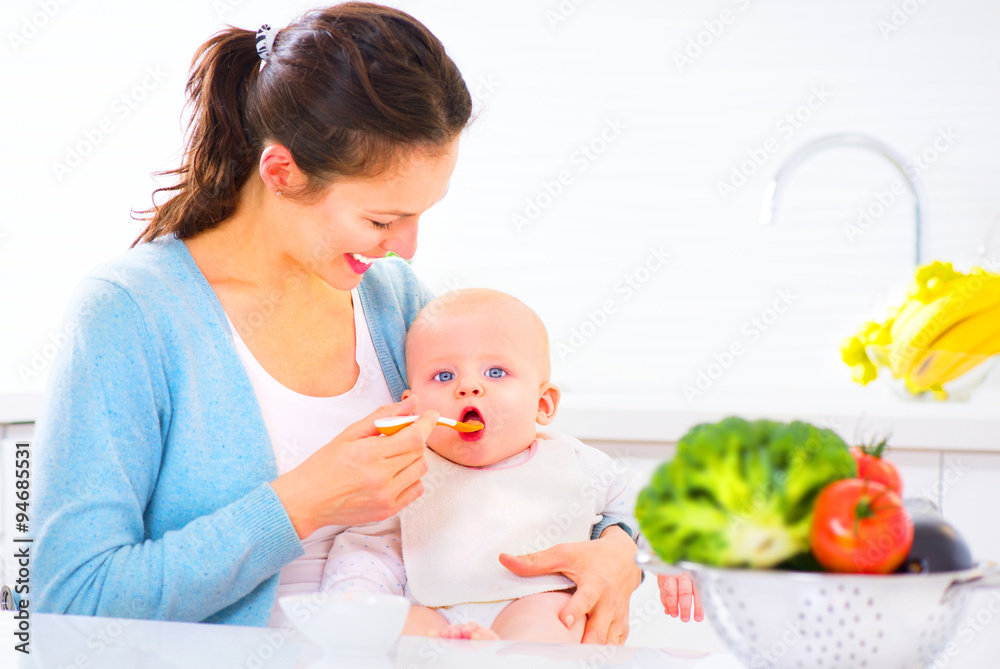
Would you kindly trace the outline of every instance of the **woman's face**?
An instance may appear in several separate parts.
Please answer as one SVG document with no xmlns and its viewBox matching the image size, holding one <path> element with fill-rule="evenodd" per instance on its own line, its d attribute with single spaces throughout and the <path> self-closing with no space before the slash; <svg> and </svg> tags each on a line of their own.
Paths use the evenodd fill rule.
<svg viewBox="0 0 1000 669">
<path fill-rule="evenodd" d="M 349 291 L 359 284 L 364 273 L 374 261 L 392 252 L 406 259 L 412 258 L 416 250 L 419 217 L 444 196 L 458 157 L 458 138 L 445 147 L 434 151 L 416 150 L 393 168 L 375 177 L 344 178 L 336 181 L 318 202 L 296 209 L 288 227 L 297 237 L 287 248 L 297 262 L 335 288 Z"/>
</svg>

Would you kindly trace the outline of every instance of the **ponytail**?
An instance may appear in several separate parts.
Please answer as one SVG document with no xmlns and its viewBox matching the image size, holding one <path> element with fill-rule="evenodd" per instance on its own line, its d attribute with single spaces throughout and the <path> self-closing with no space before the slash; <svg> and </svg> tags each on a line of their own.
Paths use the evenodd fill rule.
<svg viewBox="0 0 1000 669">
<path fill-rule="evenodd" d="M 261 61 L 256 51 L 254 32 L 232 27 L 215 35 L 196 51 L 186 89 L 191 116 L 184 160 L 179 168 L 157 173 L 161 175 L 174 175 L 179 179 L 175 185 L 155 189 L 154 194 L 176 192 L 174 196 L 148 213 L 154 213 L 146 229 L 133 244 L 154 239 L 168 233 L 176 233 L 182 240 L 216 226 L 235 212 L 239 190 L 249 177 L 256 164 L 255 151 L 246 132 L 242 115 L 247 91 L 256 81 Z"/>
<path fill-rule="evenodd" d="M 157 173 L 176 177 L 176 184 L 154 190 L 153 208 L 142 213 L 148 225 L 132 246 L 172 233 L 184 240 L 217 226 L 235 213 L 241 189 L 254 173 L 265 142 L 274 141 L 286 147 L 309 182 L 300 192 L 287 192 L 285 197 L 307 199 L 329 185 L 335 178 L 378 174 L 407 148 L 446 145 L 465 127 L 471 117 L 471 98 L 460 73 L 440 42 L 420 22 L 402 11 L 365 3 L 347 3 L 309 13 L 277 33 L 263 70 L 256 46 L 256 32 L 230 27 L 211 37 L 195 54 L 186 88 L 191 115 L 181 167 Z M 161 192 L 174 194 L 158 206 L 154 197 Z"/>
</svg>

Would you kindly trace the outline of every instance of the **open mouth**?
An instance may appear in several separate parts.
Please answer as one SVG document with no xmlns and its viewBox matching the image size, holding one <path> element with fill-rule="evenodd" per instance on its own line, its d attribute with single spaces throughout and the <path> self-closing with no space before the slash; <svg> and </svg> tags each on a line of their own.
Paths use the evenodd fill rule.
<svg viewBox="0 0 1000 669">
<path fill-rule="evenodd" d="M 461 438 L 465 441 L 474 442 L 482 438 L 486 430 L 486 422 L 478 410 L 473 407 L 468 407 L 462 414 L 460 420 L 463 422 L 478 422 L 484 425 L 483 429 L 473 432 L 467 432 L 459 433 Z"/>
<path fill-rule="evenodd" d="M 358 274 L 362 274 L 378 259 L 369 257 L 356 253 L 349 253 L 345 255 L 352 270 Z"/>
</svg>

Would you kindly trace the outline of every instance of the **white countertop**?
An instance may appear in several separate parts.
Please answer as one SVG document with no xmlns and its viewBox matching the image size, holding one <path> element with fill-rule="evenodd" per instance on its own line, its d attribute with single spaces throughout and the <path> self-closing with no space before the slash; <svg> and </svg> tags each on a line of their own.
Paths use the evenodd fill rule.
<svg viewBox="0 0 1000 669">
<path fill-rule="evenodd" d="M 348 657 L 326 651 L 294 632 L 287 636 L 279 629 L 44 614 L 31 614 L 29 654 L 19 666 L 35 669 L 62 669 L 66 667 L 99 667 L 103 669 L 132 669 L 142 667 L 197 669 L 228 669 L 232 667 L 279 669 L 396 669 L 467 669 L 474 666 L 478 669 L 578 669 L 585 666 L 659 667 L 665 669 L 739 669 L 743 666 L 728 653 L 708 653 L 696 650 L 474 641 L 456 641 L 404 636 L 389 653 L 373 657 Z M 5 660 L 21 655 L 12 650 L 10 612 L 0 612 L 4 619 L 0 666 L 15 666 Z"/>
<path fill-rule="evenodd" d="M 143 667 L 190 669 L 244 667 L 248 669 L 432 669 L 548 669 L 615 666 L 636 669 L 739 669 L 743 666 L 730 653 L 706 652 L 697 648 L 649 648 L 471 641 L 452 641 L 404 636 L 388 654 L 363 658 L 339 656 L 323 649 L 293 632 L 287 636 L 277 629 L 189 623 L 167 622 L 31 613 L 29 656 L 14 651 L 12 612 L 0 612 L 0 635 L 4 640 L 0 652 L 0 667 L 18 666 L 36 669 L 62 669 L 66 667 L 116 669 Z M 952 669 L 991 666 L 998 650 L 987 626 L 974 642 L 959 647 L 947 665 Z"/>
<path fill-rule="evenodd" d="M 904 401 L 879 388 L 858 388 L 858 392 L 836 393 L 805 390 L 793 393 L 762 390 L 756 394 L 713 395 L 711 400 L 690 405 L 671 398 L 631 398 L 608 396 L 564 394 L 553 429 L 571 434 L 585 441 L 674 443 L 694 425 L 736 415 L 749 419 L 764 418 L 781 421 L 802 420 L 834 430 L 846 440 L 867 439 L 890 432 L 892 449 L 951 451 L 1000 452 L 1000 391 L 985 390 L 966 402 Z"/>
</svg>

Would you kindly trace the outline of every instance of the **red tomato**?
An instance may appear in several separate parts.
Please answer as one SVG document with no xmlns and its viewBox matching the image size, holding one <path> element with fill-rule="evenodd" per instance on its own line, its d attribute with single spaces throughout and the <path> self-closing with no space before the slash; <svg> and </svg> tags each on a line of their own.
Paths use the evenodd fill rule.
<svg viewBox="0 0 1000 669">
<path fill-rule="evenodd" d="M 874 481 L 885 485 L 901 496 L 902 492 L 902 481 L 897 469 L 892 463 L 882 459 L 883 451 L 885 447 L 885 441 L 873 446 L 855 446 L 850 449 L 858 465 L 858 478 Z"/>
<path fill-rule="evenodd" d="M 831 571 L 849 573 L 891 573 L 899 567 L 908 555 L 914 536 L 913 524 L 897 493 L 879 483 L 861 479 L 846 479 L 832 483 L 823 489 L 815 504 L 810 539 L 812 553 L 822 566 Z"/>
</svg>

